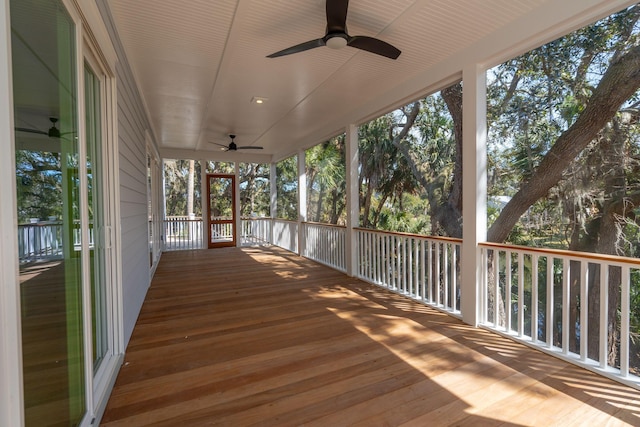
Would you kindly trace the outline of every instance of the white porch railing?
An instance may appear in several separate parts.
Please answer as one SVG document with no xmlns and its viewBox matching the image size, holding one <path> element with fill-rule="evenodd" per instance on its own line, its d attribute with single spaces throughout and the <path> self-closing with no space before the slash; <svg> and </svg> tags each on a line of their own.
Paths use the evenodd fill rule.
<svg viewBox="0 0 640 427">
<path fill-rule="evenodd" d="M 61 222 L 45 223 L 23 224 L 18 226 L 18 236 L 19 258 L 21 263 L 50 258 L 62 257 L 63 241 L 63 226 Z"/>
<path fill-rule="evenodd" d="M 335 225 L 305 222 L 303 224 L 305 236 L 305 244 L 303 256 L 324 264 L 342 272 L 346 272 L 346 227 Z"/>
<path fill-rule="evenodd" d="M 358 256 L 358 265 L 357 274 L 359 278 L 381 286 L 457 316 L 460 316 L 459 264 L 461 240 L 441 237 L 430 237 L 401 233 L 387 232 L 357 228 Z"/>
<path fill-rule="evenodd" d="M 191 218 L 184 216 L 167 217 L 164 221 L 165 237 L 165 250 L 169 251 L 176 250 L 203 249 L 203 222 L 201 217 Z M 269 244 L 271 237 L 272 220 L 269 218 L 243 218 L 241 221 L 241 244 L 244 246 L 262 244 Z M 219 240 L 232 240 L 232 224 L 214 224 L 211 231 L 213 236 Z"/>
<path fill-rule="evenodd" d="M 22 263 L 52 259 L 63 258 L 63 223 L 55 221 L 43 221 L 41 222 L 18 225 L 18 238 L 19 260 Z M 79 250 L 81 243 L 81 232 L 79 224 L 75 224 L 73 231 L 73 244 L 74 250 Z M 90 225 L 89 232 L 89 247 L 93 249 L 94 241 L 93 225 Z"/>
<path fill-rule="evenodd" d="M 636 331 L 632 331 L 630 323 L 631 284 L 640 282 L 640 260 L 604 255 L 483 243 L 481 247 L 482 260 L 485 271 L 481 295 L 482 300 L 481 323 L 490 328 L 595 371 L 638 387 L 640 383 L 640 345 Z"/>
<path fill-rule="evenodd" d="M 168 251 L 176 250 L 203 249 L 203 222 L 201 217 L 191 218 L 187 216 L 171 216 L 164 219 L 164 237 L 165 235 L 164 250 Z"/>
<path fill-rule="evenodd" d="M 263 245 L 267 245 L 271 243 L 272 222 L 272 218 L 243 218 L 241 221 L 242 231 L 241 235 L 242 237 L 241 242 L 242 246 Z"/>
<path fill-rule="evenodd" d="M 234 239 L 233 231 L 234 233 L 234 225 L 230 222 L 223 222 L 221 223 L 210 223 L 209 238 L 212 243 L 217 242 L 232 242 Z M 225 217 L 214 217 L 213 220 L 221 221 L 230 220 L 229 218 Z"/>
<path fill-rule="evenodd" d="M 283 248 L 292 252 L 298 253 L 298 222 L 280 219 L 273 219 L 273 239 L 272 244 Z"/>
</svg>

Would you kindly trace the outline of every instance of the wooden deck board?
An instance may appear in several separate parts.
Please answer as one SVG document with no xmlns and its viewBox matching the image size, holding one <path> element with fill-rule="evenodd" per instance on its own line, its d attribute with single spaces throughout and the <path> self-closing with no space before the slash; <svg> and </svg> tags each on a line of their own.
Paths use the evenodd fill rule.
<svg viewBox="0 0 640 427">
<path fill-rule="evenodd" d="M 487 331 L 470 327 L 447 315 L 279 249 L 251 248 L 229 248 L 221 249 L 164 253 L 130 342 L 126 357 L 101 424 L 105 426 L 199 426 L 203 425 L 240 426 L 316 426 L 563 425 L 635 425 L 640 425 L 640 392 L 611 381 Z"/>
</svg>

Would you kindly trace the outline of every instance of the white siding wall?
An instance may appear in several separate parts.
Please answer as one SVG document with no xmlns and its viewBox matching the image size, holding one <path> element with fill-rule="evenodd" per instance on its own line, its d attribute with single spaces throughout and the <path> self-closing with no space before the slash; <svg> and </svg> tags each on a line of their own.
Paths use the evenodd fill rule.
<svg viewBox="0 0 640 427">
<path fill-rule="evenodd" d="M 145 131 L 150 128 L 145 109 L 124 51 L 119 39 L 105 0 L 97 0 L 98 4 L 118 55 L 117 71 L 118 134 L 120 173 L 120 194 L 122 261 L 124 343 L 128 343 L 150 283 L 150 264 L 148 242 L 146 145 Z"/>
</svg>

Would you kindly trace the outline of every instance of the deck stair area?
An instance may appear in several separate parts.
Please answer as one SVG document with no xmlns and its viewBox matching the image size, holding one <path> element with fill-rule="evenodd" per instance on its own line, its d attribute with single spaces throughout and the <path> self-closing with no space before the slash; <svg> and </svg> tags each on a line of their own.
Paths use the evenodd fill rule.
<svg viewBox="0 0 640 427">
<path fill-rule="evenodd" d="M 203 426 L 376 426 L 503 425 L 516 426 L 591 425 L 640 425 L 640 391 L 618 383 L 484 329 L 470 327 L 454 317 L 276 247 L 249 247 L 167 252 L 163 254 L 130 341 L 121 370 L 102 421 L 104 426 Z"/>
</svg>

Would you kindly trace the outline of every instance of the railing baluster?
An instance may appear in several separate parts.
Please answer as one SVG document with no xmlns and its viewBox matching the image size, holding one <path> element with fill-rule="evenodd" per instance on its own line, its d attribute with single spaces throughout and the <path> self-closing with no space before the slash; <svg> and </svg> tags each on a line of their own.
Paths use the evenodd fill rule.
<svg viewBox="0 0 640 427">
<path fill-rule="evenodd" d="M 547 276 L 547 289 L 546 296 L 547 294 L 546 313 L 546 331 L 547 347 L 552 348 L 554 343 L 553 336 L 554 314 L 554 306 L 555 302 L 554 293 L 555 286 L 554 285 L 554 268 L 555 258 L 551 256 L 547 256 L 547 264 L 546 262 L 547 270 L 546 272 Z"/>
<path fill-rule="evenodd" d="M 407 295 L 409 291 L 408 286 L 408 258 L 407 253 L 408 237 L 401 237 L 402 243 L 402 293 Z"/>
<path fill-rule="evenodd" d="M 519 252 L 517 256 L 518 267 L 518 320 L 518 336 L 523 338 L 524 334 L 524 281 L 524 256 L 522 252 Z"/>
<path fill-rule="evenodd" d="M 377 283 L 381 283 L 380 276 L 380 262 L 379 239 L 379 234 L 375 233 L 373 235 L 373 247 L 375 263 L 374 278 L 374 282 Z"/>
<path fill-rule="evenodd" d="M 570 320 L 569 304 L 570 292 L 570 261 L 566 256 L 563 260 L 563 289 L 562 312 L 562 351 L 565 355 L 569 353 Z"/>
<path fill-rule="evenodd" d="M 626 265 L 622 267 L 621 276 L 621 303 L 620 307 L 621 315 L 620 326 L 621 330 L 620 343 L 620 374 L 623 378 L 627 378 L 629 375 L 629 360 L 630 320 L 630 268 Z"/>
<path fill-rule="evenodd" d="M 413 295 L 413 251 L 412 247 L 413 239 L 411 238 L 407 238 L 405 243 L 406 247 L 405 246 L 406 251 L 405 253 L 407 258 L 405 264 L 406 268 L 406 272 L 407 286 L 406 293 L 409 295 Z"/>
<path fill-rule="evenodd" d="M 600 265 L 600 306 L 599 329 L 599 364 L 602 369 L 606 368 L 608 364 L 608 301 L 609 279 L 609 267 L 605 265 Z"/>
<path fill-rule="evenodd" d="M 377 272 L 378 266 L 379 253 L 377 250 L 376 243 L 378 239 L 377 233 L 373 232 L 371 234 L 371 239 L 370 250 L 372 255 L 372 259 L 371 282 L 378 284 L 380 283 Z"/>
<path fill-rule="evenodd" d="M 580 335 L 580 358 L 583 362 L 587 360 L 588 344 L 588 332 L 589 328 L 588 321 L 588 295 L 589 287 L 588 289 L 589 277 L 589 263 L 583 260 L 581 261 L 580 290 L 580 323 L 579 327 Z"/>
<path fill-rule="evenodd" d="M 512 295 L 511 290 L 512 276 L 511 272 L 512 264 L 512 255 L 510 251 L 505 251 L 505 307 L 506 321 L 505 330 L 509 333 L 512 329 L 512 304 L 511 299 Z"/>
<path fill-rule="evenodd" d="M 388 287 L 389 285 L 389 259 L 388 242 L 387 235 L 380 235 L 378 240 L 378 244 L 381 256 L 380 269 L 380 283 Z"/>
<path fill-rule="evenodd" d="M 420 283 L 421 289 L 420 294 L 422 302 L 426 301 L 426 267 L 425 262 L 426 264 L 425 247 L 426 239 L 421 239 L 420 242 Z"/>
<path fill-rule="evenodd" d="M 414 262 L 413 263 L 413 271 L 414 275 L 413 279 L 414 285 L 414 298 L 421 299 L 420 271 L 420 247 L 421 239 L 417 238 L 414 238 L 413 245 L 414 256 L 413 257 Z"/>
<path fill-rule="evenodd" d="M 531 337 L 533 342 L 537 343 L 539 338 L 538 333 L 538 321 L 539 299 L 539 283 L 538 279 L 539 257 L 536 253 L 531 256 L 532 268 L 532 299 L 531 322 Z"/>
<path fill-rule="evenodd" d="M 457 299 L 458 290 L 457 289 L 458 284 L 457 279 L 457 245 L 452 244 L 451 263 L 451 268 L 450 266 L 451 273 L 452 287 L 451 285 L 452 293 L 451 297 L 452 305 L 452 309 L 456 312 L 458 308 Z M 486 297 L 485 299 L 485 314 L 486 312 Z M 485 285 L 486 283 L 486 277 L 485 279 Z M 487 295 L 484 292 L 483 295 Z"/>
<path fill-rule="evenodd" d="M 449 245 L 443 241 L 442 246 L 441 258 L 442 260 L 442 270 L 441 274 L 442 280 L 442 304 L 445 309 L 449 309 L 449 298 L 450 294 L 449 283 Z"/>
<path fill-rule="evenodd" d="M 401 291 L 401 257 L 400 236 L 393 236 L 393 249 L 394 253 L 393 266 L 394 277 L 393 275 L 394 283 L 394 290 Z"/>
<path fill-rule="evenodd" d="M 499 317 L 500 307 L 499 303 L 501 294 L 500 293 L 500 273 L 499 256 L 499 252 L 497 249 L 493 249 L 493 250 L 494 276 L 494 325 L 497 329 L 499 326 Z"/>
<path fill-rule="evenodd" d="M 440 242 L 436 241 L 435 244 L 435 257 L 436 255 L 435 264 L 436 268 L 434 280 L 435 280 L 435 289 L 434 289 L 436 296 L 436 304 L 441 307 L 442 303 L 442 290 L 441 267 L 441 263 L 442 261 L 440 247 L 441 246 Z"/>
<path fill-rule="evenodd" d="M 427 265 L 427 273 L 428 299 L 430 303 L 434 303 L 433 292 L 433 252 L 432 254 L 433 249 L 432 240 L 427 240 L 428 247 L 427 258 L 428 258 Z"/>
</svg>

